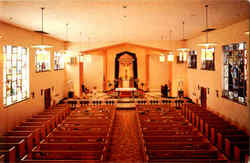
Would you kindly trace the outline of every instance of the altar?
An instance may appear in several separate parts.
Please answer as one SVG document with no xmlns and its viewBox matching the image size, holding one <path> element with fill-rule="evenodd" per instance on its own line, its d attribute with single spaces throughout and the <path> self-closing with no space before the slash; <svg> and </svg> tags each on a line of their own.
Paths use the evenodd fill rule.
<svg viewBox="0 0 250 163">
<path fill-rule="evenodd" d="M 137 90 L 136 88 L 116 88 L 115 91 L 118 92 L 118 96 L 121 98 L 127 98 L 125 97 L 129 98 L 130 97 L 134 97 L 134 95 Z"/>
</svg>

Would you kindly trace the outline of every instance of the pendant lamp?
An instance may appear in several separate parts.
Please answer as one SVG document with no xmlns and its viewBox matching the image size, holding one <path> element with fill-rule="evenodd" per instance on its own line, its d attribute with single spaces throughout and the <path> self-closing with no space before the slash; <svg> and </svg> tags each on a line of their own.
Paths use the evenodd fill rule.
<svg viewBox="0 0 250 163">
<path fill-rule="evenodd" d="M 210 46 L 211 47 L 216 46 L 216 43 L 210 42 L 208 42 L 208 32 L 215 29 L 209 28 L 208 27 L 208 5 L 205 5 L 206 15 L 206 28 L 203 32 L 207 33 L 206 34 L 206 42 L 204 42 L 197 45 L 199 46 L 206 47 L 207 50 Z"/>
<path fill-rule="evenodd" d="M 178 58 L 179 56 L 179 61 L 181 62 L 185 62 L 187 59 L 187 54 L 189 50 L 190 52 L 190 49 L 186 48 L 180 48 L 175 50 L 179 51 Z M 185 42 L 186 41 L 184 35 L 184 25 L 185 25 L 184 21 L 182 22 L 183 28 L 183 32 L 182 30 L 183 34 L 183 38 L 182 41 Z"/>
<path fill-rule="evenodd" d="M 45 49 L 49 48 L 53 48 L 51 47 L 53 46 L 44 44 L 44 33 L 45 33 L 43 28 L 45 27 L 43 27 L 44 23 L 44 9 L 46 9 L 42 7 L 41 9 L 42 15 L 41 19 L 42 21 L 42 30 L 38 32 L 42 33 L 41 34 L 41 44 L 39 45 L 35 45 L 31 47 L 36 48 L 37 48 L 41 50 L 41 51 L 45 51 Z"/>
<path fill-rule="evenodd" d="M 170 45 L 170 49 L 171 49 L 168 55 L 168 61 L 173 62 L 174 60 L 174 55 L 172 49 L 172 44 L 171 35 L 172 31 L 170 29 L 169 35 Z"/>
</svg>

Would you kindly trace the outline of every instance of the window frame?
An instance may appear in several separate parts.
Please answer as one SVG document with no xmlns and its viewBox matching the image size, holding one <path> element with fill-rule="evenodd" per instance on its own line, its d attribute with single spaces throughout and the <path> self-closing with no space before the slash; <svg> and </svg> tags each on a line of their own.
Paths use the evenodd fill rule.
<svg viewBox="0 0 250 163">
<path fill-rule="evenodd" d="M 187 59 L 187 63 L 189 63 L 187 65 L 189 69 L 197 69 L 197 51 L 196 50 L 193 50 L 189 51 Z M 194 60 L 194 62 L 191 61 Z"/>
<path fill-rule="evenodd" d="M 223 45 L 222 47 L 223 59 L 223 69 L 222 67 L 223 73 L 222 72 L 223 76 L 222 75 L 223 81 L 222 85 L 223 83 L 222 97 L 229 100 L 239 104 L 246 105 L 247 105 L 248 94 L 247 93 L 247 89 L 249 89 L 247 86 L 248 75 L 247 73 L 248 61 L 249 57 L 248 59 L 247 43 L 245 42 L 241 42 L 239 43 L 232 43 L 227 45 Z M 243 73 L 240 67 L 240 66 L 243 61 Z M 242 45 L 243 43 L 243 49 L 239 49 L 241 43 Z M 238 68 L 238 71 L 232 72 L 233 70 Z M 233 84 L 237 81 L 238 81 L 237 86 Z M 227 89 L 225 83 L 227 78 Z M 240 77 L 236 78 L 232 76 L 239 76 Z M 228 67 L 226 72 L 225 67 Z M 243 94 L 243 97 L 238 95 Z M 241 54 L 243 56 L 238 56 Z M 241 80 L 242 76 L 243 74 L 243 80 L 242 78 Z M 230 82 L 234 82 L 232 83 L 230 85 Z M 230 62 L 233 63 L 233 64 L 230 64 Z M 230 71 L 231 73 L 231 78 L 230 75 Z M 232 81 L 229 79 L 232 78 Z M 237 73 L 235 74 L 233 75 L 233 73 Z M 241 62 L 239 63 L 236 62 Z M 228 73 L 227 75 L 225 74 Z M 231 65 L 231 69 L 230 66 Z"/>
<path fill-rule="evenodd" d="M 213 47 L 209 48 L 202 48 L 201 50 L 201 70 L 215 71 L 215 48 Z M 213 55 L 213 59 L 212 60 L 208 60 L 207 57 L 207 53 L 205 53 L 205 61 L 202 60 L 202 56 L 203 52 L 202 51 L 205 50 L 206 52 L 206 49 L 211 50 L 209 49 L 213 50 L 212 57 Z M 211 62 L 213 63 L 208 63 Z M 204 67 L 202 66 L 205 65 Z M 206 63 L 203 63 L 204 62 Z"/>
<path fill-rule="evenodd" d="M 3 47 L 3 101 L 3 105 L 5 108 L 15 104 L 26 100 L 30 98 L 30 85 L 29 77 L 30 73 L 29 66 L 30 62 L 29 57 L 29 49 L 21 46 L 5 45 Z M 12 100 L 9 103 L 8 100 Z"/>
<path fill-rule="evenodd" d="M 54 61 L 53 59 L 54 63 L 54 71 L 64 70 L 65 66 L 64 59 L 64 54 L 60 52 L 56 52 L 55 50 L 54 55 Z M 62 68 L 59 63 L 59 67 L 56 66 L 56 58 L 57 60 L 59 57 L 59 61 L 60 59 L 64 60 L 62 61 L 63 65 Z M 55 56 L 58 54 L 60 54 L 60 56 Z M 58 59 L 57 61 L 58 63 Z M 60 63 L 60 60 L 59 62 Z"/>
<path fill-rule="evenodd" d="M 35 54 L 35 69 L 36 73 L 45 72 L 51 71 L 51 52 L 49 50 L 43 49 L 36 49 Z M 38 51 L 43 51 L 43 50 L 49 54 L 47 54 L 49 58 L 47 61 L 49 61 L 48 68 L 41 68 L 40 70 L 40 67 L 38 69 L 38 66 L 41 66 L 41 67 L 44 65 L 39 65 L 38 65 L 37 61 L 38 63 L 38 54 L 39 56 Z M 44 62 L 41 64 L 45 63 L 43 64 L 46 64 L 46 62 L 44 63 L 45 60 L 43 60 L 39 62 Z M 45 55 L 44 53 L 43 55 Z"/>
</svg>

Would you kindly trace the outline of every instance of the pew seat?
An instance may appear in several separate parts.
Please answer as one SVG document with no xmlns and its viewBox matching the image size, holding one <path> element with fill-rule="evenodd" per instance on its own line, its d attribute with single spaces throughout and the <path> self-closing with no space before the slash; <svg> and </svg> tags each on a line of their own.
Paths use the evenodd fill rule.
<svg viewBox="0 0 250 163">
<path fill-rule="evenodd" d="M 32 158 L 27 155 L 25 156 L 21 159 L 21 163 L 99 163 L 104 161 L 100 160 L 81 160 L 83 159 L 77 160 L 71 160 L 73 159 L 69 160 L 71 159 L 66 160 L 60 159 L 62 160 L 56 159 L 58 160 L 42 159 L 38 159 Z"/>
<path fill-rule="evenodd" d="M 214 150 L 191 150 L 193 149 L 189 150 L 153 150 L 149 149 L 148 151 L 147 149 L 148 156 L 149 154 L 149 159 L 163 159 L 180 158 L 199 158 L 204 158 L 217 159 L 218 157 L 218 151 Z"/>
<path fill-rule="evenodd" d="M 42 150 L 36 149 L 31 152 L 32 157 L 30 158 L 35 159 L 41 159 L 48 160 L 46 159 L 53 160 L 90 160 L 102 160 L 103 158 L 103 152 L 101 151 L 95 151 L 77 150 Z"/>
</svg>

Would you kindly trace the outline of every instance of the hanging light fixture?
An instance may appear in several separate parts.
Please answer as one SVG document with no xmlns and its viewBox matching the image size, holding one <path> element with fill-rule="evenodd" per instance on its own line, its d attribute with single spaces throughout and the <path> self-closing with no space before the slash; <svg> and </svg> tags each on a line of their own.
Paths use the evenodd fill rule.
<svg viewBox="0 0 250 163">
<path fill-rule="evenodd" d="M 69 50 L 67 50 L 66 45 L 69 41 L 68 40 L 68 31 L 69 25 L 67 22 L 66 27 L 66 36 L 64 44 L 64 50 L 60 52 L 62 52 L 64 57 L 64 61 L 67 63 L 70 63 L 71 59 L 70 60 L 71 56 L 72 58 L 73 52 Z"/>
<path fill-rule="evenodd" d="M 180 62 L 185 62 L 187 59 L 187 54 L 189 50 L 190 52 L 190 49 L 186 48 L 178 48 L 180 49 L 175 49 L 179 51 L 178 57 Z M 184 21 L 182 22 L 183 28 L 183 32 L 182 30 L 183 34 L 183 38 L 182 41 L 185 42 L 186 40 L 184 36 L 184 25 L 185 25 Z"/>
<path fill-rule="evenodd" d="M 44 27 L 43 28 L 44 22 L 43 23 L 44 19 L 44 9 L 46 9 L 42 7 L 41 9 L 42 13 L 42 20 L 41 18 L 42 22 L 42 30 L 37 32 L 41 33 L 41 44 L 39 45 L 35 45 L 31 47 L 40 49 L 41 52 L 45 52 L 46 50 L 44 49 L 51 48 L 53 47 L 50 45 L 45 45 L 44 42 L 44 35 L 45 33 L 43 29 Z"/>
<path fill-rule="evenodd" d="M 168 61 L 173 62 L 174 60 L 174 55 L 172 49 L 172 45 L 171 47 L 172 43 L 171 36 L 172 31 L 170 29 L 169 35 L 170 45 L 170 49 L 171 49 L 168 55 Z"/>
<path fill-rule="evenodd" d="M 79 58 L 79 62 L 89 63 L 93 60 L 92 59 L 90 54 L 81 54 L 80 52 Z M 89 38 L 88 36 L 88 40 L 87 43 L 88 41 L 87 46 L 87 50 L 89 46 Z M 82 49 L 82 40 L 80 43 L 80 49 Z M 80 35 L 81 36 L 82 36 L 81 32 Z"/>
<path fill-rule="evenodd" d="M 82 32 L 80 32 L 80 51 L 79 58 L 79 62 L 82 62 L 83 64 L 84 60 L 84 55 L 81 54 L 82 44 Z"/>
<path fill-rule="evenodd" d="M 208 32 L 209 32 L 211 31 L 216 29 L 212 28 L 208 28 L 208 5 L 205 5 L 206 13 L 206 28 L 203 32 L 207 33 L 206 34 L 206 42 L 205 43 L 201 43 L 197 45 L 200 46 L 206 47 L 207 50 L 210 46 L 211 47 L 216 46 L 216 43 L 208 42 Z"/>
</svg>

